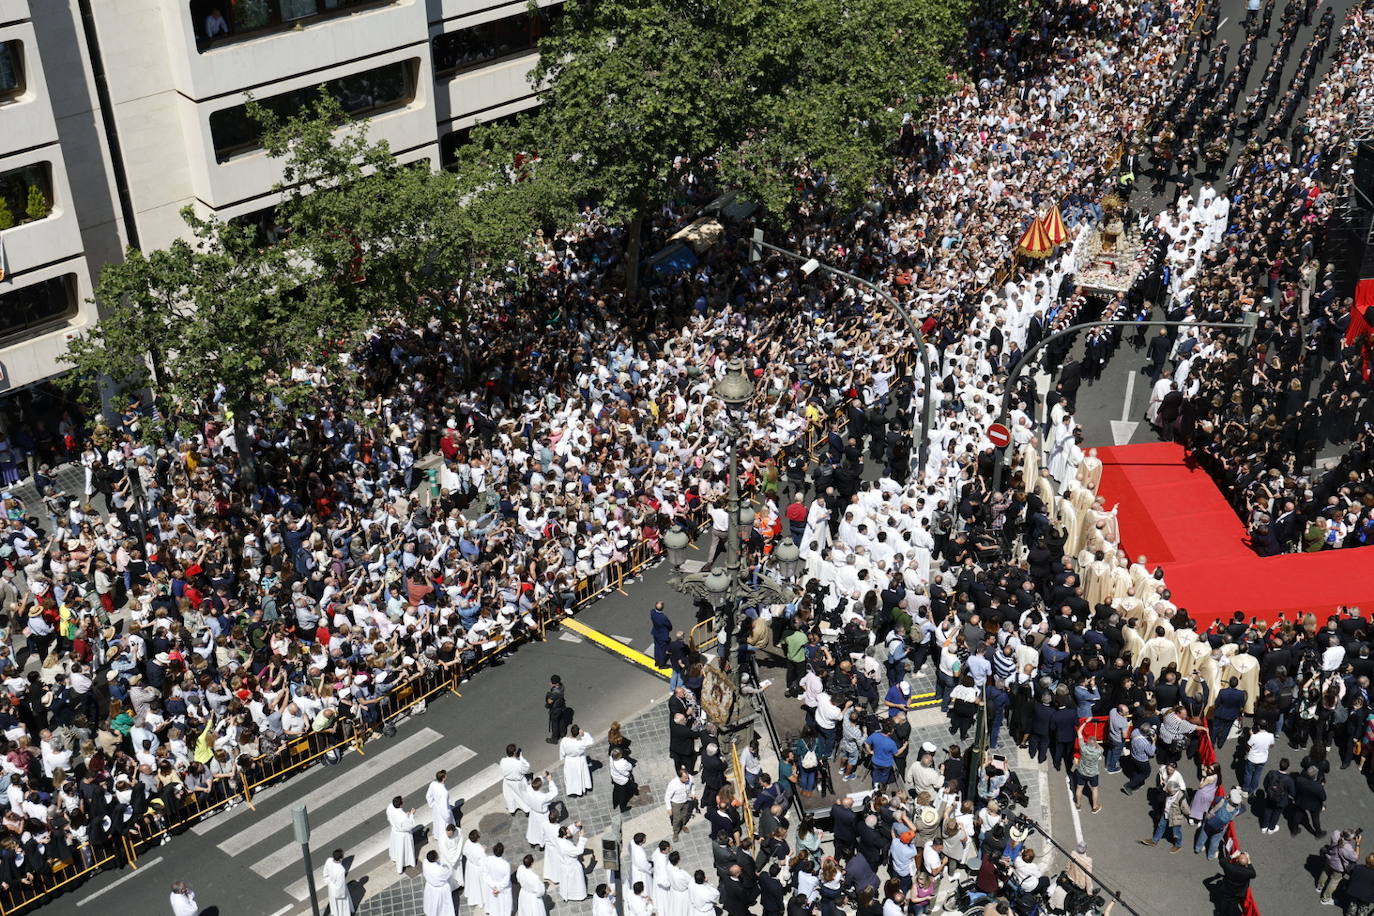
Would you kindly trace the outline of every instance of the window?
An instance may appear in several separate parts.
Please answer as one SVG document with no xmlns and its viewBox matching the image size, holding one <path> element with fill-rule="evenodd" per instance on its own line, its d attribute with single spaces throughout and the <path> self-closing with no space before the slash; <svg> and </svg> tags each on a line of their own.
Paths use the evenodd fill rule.
<svg viewBox="0 0 1374 916">
<path fill-rule="evenodd" d="M 274 246 L 285 239 L 288 233 L 286 228 L 277 222 L 276 213 L 277 207 L 273 205 L 255 211 L 230 218 L 229 223 L 238 226 L 251 226 L 254 230 L 257 244 L 263 248 Z"/>
<path fill-rule="evenodd" d="M 342 105 L 349 115 L 355 118 L 365 117 L 408 104 L 415 96 L 415 76 L 419 60 L 411 59 L 325 82 L 322 87 Z M 248 114 L 246 104 L 212 113 L 209 119 L 214 147 L 218 161 L 225 161 L 234 154 L 258 148 L 261 137 L 261 128 Z M 307 107 L 317 95 L 318 86 L 308 86 L 260 100 L 260 104 L 281 117 L 290 117 Z"/>
<path fill-rule="evenodd" d="M 481 120 L 470 126 L 451 131 L 440 138 L 440 163 L 442 168 L 451 170 L 457 167 L 457 155 L 459 150 L 470 142 L 472 130 L 476 127 L 512 123 L 524 112 L 517 112 L 488 120 Z"/>
<path fill-rule="evenodd" d="M 24 92 L 25 85 L 22 55 L 22 44 L 16 40 L 0 42 L 0 102 L 15 98 Z"/>
<path fill-rule="evenodd" d="M 539 39 L 548 32 L 562 12 L 561 3 L 532 12 L 524 11 L 515 15 L 436 36 L 432 41 L 435 73 L 452 74 L 508 56 L 529 51 L 535 47 Z"/>
<path fill-rule="evenodd" d="M 37 163 L 0 173 L 0 229 L 2 229 L 43 218 L 50 212 L 53 204 L 50 163 Z"/>
<path fill-rule="evenodd" d="M 189 0 L 188 6 L 199 50 L 203 52 L 216 43 L 236 37 L 277 30 L 340 14 L 359 7 L 388 5 L 396 0 Z"/>
<path fill-rule="evenodd" d="M 69 318 L 76 313 L 76 274 L 66 274 L 0 294 L 0 340 L 21 336 Z"/>
</svg>

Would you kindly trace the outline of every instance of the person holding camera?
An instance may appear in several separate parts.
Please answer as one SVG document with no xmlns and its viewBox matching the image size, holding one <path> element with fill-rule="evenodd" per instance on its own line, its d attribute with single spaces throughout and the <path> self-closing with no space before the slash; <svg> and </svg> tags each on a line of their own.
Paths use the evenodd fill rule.
<svg viewBox="0 0 1374 916">
<path fill-rule="evenodd" d="M 1317 883 L 1321 905 L 1334 905 L 1333 896 L 1336 890 L 1359 862 L 1359 855 L 1362 838 L 1362 827 L 1354 830 L 1333 831 L 1328 842 L 1322 849 L 1323 865 L 1321 875 Z"/>
</svg>

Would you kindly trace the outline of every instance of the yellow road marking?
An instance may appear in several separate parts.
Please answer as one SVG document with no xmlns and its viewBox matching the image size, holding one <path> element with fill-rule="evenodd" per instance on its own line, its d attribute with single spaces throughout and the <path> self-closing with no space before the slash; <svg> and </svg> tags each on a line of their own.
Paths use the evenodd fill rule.
<svg viewBox="0 0 1374 916">
<path fill-rule="evenodd" d="M 667 680 L 672 674 L 670 669 L 657 667 L 652 657 L 627 646 L 620 641 L 591 628 L 576 619 L 566 618 L 559 623 L 566 628 L 621 656 L 631 662 L 646 668 Z"/>
</svg>

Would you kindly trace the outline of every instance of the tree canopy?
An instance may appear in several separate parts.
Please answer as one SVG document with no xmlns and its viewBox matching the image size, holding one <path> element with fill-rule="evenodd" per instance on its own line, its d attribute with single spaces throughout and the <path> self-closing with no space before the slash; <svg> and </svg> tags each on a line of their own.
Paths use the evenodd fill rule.
<svg viewBox="0 0 1374 916">
<path fill-rule="evenodd" d="M 805 192 L 796 178 L 800 168 L 826 180 L 832 193 L 849 202 L 860 200 L 883 169 L 886 147 L 895 136 L 904 113 L 916 111 L 949 85 L 949 62 L 962 37 L 965 0 L 796 0 L 783 4 L 767 0 L 569 0 L 552 34 L 540 41 L 541 56 L 530 82 L 545 93 L 534 119 L 518 128 L 525 144 L 537 144 L 545 165 L 543 178 L 564 183 L 571 193 L 598 202 L 627 223 L 672 195 L 684 169 L 715 163 L 725 181 L 781 214 Z M 483 161 L 480 147 L 467 154 L 465 162 Z"/>
<path fill-rule="evenodd" d="M 102 321 L 72 341 L 65 358 L 75 366 L 73 385 L 81 389 L 96 377 L 130 390 L 152 389 L 165 401 L 188 406 L 218 400 L 234 408 L 255 407 L 269 414 L 294 409 L 313 397 L 312 386 L 290 384 L 294 368 L 320 368 L 333 386 L 351 383 L 343 363 L 365 329 L 392 316 L 421 324 L 432 316 L 458 321 L 464 308 L 463 291 L 519 255 L 542 220 L 559 218 L 558 184 L 517 182 L 504 169 L 472 167 L 461 175 L 431 169 L 429 162 L 399 163 L 385 143 L 369 140 L 366 122 L 348 122 L 338 103 L 322 91 L 314 105 L 294 118 L 281 119 L 257 105 L 249 108 L 262 125 L 265 151 L 284 163 L 279 200 L 271 217 L 281 241 L 265 244 L 254 226 L 197 216 L 190 207 L 182 211 L 190 237 L 148 254 L 131 247 L 124 262 L 105 266 L 94 290 Z"/>
</svg>

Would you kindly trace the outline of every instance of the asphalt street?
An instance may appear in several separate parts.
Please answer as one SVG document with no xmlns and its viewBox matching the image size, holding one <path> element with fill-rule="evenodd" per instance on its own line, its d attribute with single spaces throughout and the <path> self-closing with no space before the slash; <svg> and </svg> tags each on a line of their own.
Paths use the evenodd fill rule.
<svg viewBox="0 0 1374 916">
<path fill-rule="evenodd" d="M 386 859 L 384 810 L 394 795 L 405 794 L 407 806 L 423 807 L 423 793 L 436 768 L 447 767 L 452 796 L 475 805 L 498 793 L 496 765 L 508 741 L 520 744 L 537 772 L 557 762 L 557 749 L 544 743 L 548 725 L 542 702 L 550 673 L 562 676 L 576 721 L 593 734 L 603 736 L 611 721 L 624 720 L 667 696 L 666 682 L 577 637 L 552 629 L 547 642 L 526 645 L 502 665 L 481 672 L 461 687 L 462 697 L 445 696 L 432 703 L 426 713 L 401 723 L 394 738 L 379 738 L 366 745 L 366 757 L 349 753 L 338 767 L 318 767 L 255 796 L 255 812 L 242 805 L 207 820 L 140 858 L 139 869 L 104 872 L 42 909 L 45 914 L 160 914 L 168 911 L 168 887 L 174 879 L 190 882 L 202 908 L 217 907 L 220 915 L 255 914 L 266 916 L 300 912 L 307 897 L 299 851 L 292 834 L 290 809 L 303 802 L 311 810 L 312 852 L 317 872 L 330 850 L 341 846 L 353 860 L 350 871 L 356 878 Z M 628 620 L 630 603 L 620 595 L 621 602 L 606 601 L 594 608 L 596 618 L 625 617 L 624 628 L 638 632 L 640 649 L 648 646 L 647 604 L 640 608 L 635 622 Z"/>
</svg>

